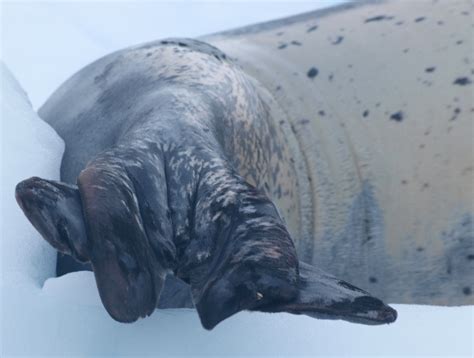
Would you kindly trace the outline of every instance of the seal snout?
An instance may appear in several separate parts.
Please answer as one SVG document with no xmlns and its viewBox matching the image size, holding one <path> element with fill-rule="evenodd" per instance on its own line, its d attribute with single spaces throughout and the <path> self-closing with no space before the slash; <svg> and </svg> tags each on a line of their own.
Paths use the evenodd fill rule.
<svg viewBox="0 0 474 358">
<path fill-rule="evenodd" d="M 361 319 L 362 324 L 364 320 L 368 321 L 364 323 L 379 324 L 386 324 L 394 322 L 397 318 L 397 311 L 389 306 L 383 303 L 380 299 L 370 296 L 363 296 L 355 298 L 349 309 L 354 316 Z"/>
</svg>

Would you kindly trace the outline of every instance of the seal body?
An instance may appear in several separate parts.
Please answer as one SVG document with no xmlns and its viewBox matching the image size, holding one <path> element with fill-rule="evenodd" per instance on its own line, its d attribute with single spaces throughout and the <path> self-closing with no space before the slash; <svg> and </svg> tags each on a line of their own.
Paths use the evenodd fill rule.
<svg viewBox="0 0 474 358">
<path fill-rule="evenodd" d="M 440 2 L 436 1 L 404 2 L 372 1 L 347 5 L 210 36 L 205 39 L 236 59 L 243 69 L 266 87 L 286 114 L 297 139 L 308 176 L 299 189 L 308 190 L 309 200 L 304 204 L 312 213 L 305 223 L 311 226 L 311 235 L 300 238 L 299 252 L 302 258 L 376 293 L 390 302 L 457 305 L 473 303 L 472 273 L 474 268 L 473 201 L 473 91 L 472 1 Z"/>
<path fill-rule="evenodd" d="M 471 63 L 472 59 L 471 24 L 465 13 L 472 11 L 470 2 L 448 3 L 427 3 L 368 2 L 360 5 L 349 5 L 201 38 L 213 47 L 199 41 L 171 39 L 138 46 L 116 52 L 84 68 L 64 84 L 40 110 L 40 116 L 52 125 L 67 143 L 61 174 L 64 181 L 74 183 L 88 161 L 126 137 L 132 128 L 143 126 L 154 112 L 171 113 L 187 99 L 184 110 L 187 124 L 192 126 L 211 122 L 208 140 L 218 142 L 225 156 L 240 175 L 274 201 L 295 243 L 299 257 L 375 293 L 391 303 L 472 304 L 473 235 L 472 230 L 472 146 Z M 186 133 L 171 124 L 166 133 L 178 137 Z"/>
<path fill-rule="evenodd" d="M 123 50 L 98 60 L 72 77 L 46 103 L 40 112 L 67 142 L 61 173 L 66 184 L 33 177 L 18 184 L 16 190 L 17 201 L 31 222 L 48 242 L 59 251 L 79 261 L 91 263 L 102 302 L 111 316 L 119 322 L 131 322 L 151 314 L 158 305 L 169 307 L 162 298 L 182 291 L 179 282 L 173 283 L 165 277 L 170 275 L 184 281 L 204 327 L 210 329 L 226 318 L 242 310 L 304 314 L 314 317 L 342 318 L 350 321 L 369 324 L 391 323 L 397 318 L 397 312 L 365 291 L 299 260 L 290 229 L 298 226 L 290 221 L 298 216 L 290 209 L 299 205 L 298 199 L 282 200 L 283 196 L 291 197 L 299 193 L 294 155 L 283 128 L 290 126 L 267 90 L 215 47 L 197 40 L 168 39 Z M 180 295 L 178 305 L 189 302 Z"/>
</svg>

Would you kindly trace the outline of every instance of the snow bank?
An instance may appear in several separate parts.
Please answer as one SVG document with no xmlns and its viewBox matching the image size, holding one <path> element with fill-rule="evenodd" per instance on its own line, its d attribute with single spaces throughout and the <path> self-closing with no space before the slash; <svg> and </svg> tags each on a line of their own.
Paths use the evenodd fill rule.
<svg viewBox="0 0 474 358">
<path fill-rule="evenodd" d="M 14 195 L 14 190 L 17 183 L 32 176 L 38 176 L 50 179 L 58 179 L 61 159 L 64 148 L 64 143 L 51 127 L 41 120 L 33 110 L 26 94 L 4 64 L 0 61 L 1 87 L 1 105 L 0 109 L 1 137 L 1 213 L 0 217 L 1 247 L 0 257 L 2 268 L 2 276 L 1 285 L 2 291 L 11 285 L 17 286 L 25 284 L 33 284 L 40 288 L 46 278 L 54 276 L 56 260 L 55 252 L 39 235 L 29 223 L 16 203 Z"/>
<path fill-rule="evenodd" d="M 196 311 L 187 309 L 158 310 L 150 317 L 132 324 L 121 324 L 112 320 L 101 305 L 92 272 L 78 272 L 47 281 L 41 293 L 15 295 L 7 296 L 6 306 L 17 308 L 13 310 L 7 310 L 4 318 L 10 328 L 4 332 L 5 353 L 29 355 L 100 355 L 168 356 L 172 355 L 211 356 L 292 356 L 301 355 L 314 356 L 337 355 L 409 355 L 450 356 L 459 355 L 472 356 L 472 335 L 473 313 L 470 307 L 454 308 L 396 305 L 400 318 L 395 324 L 383 326 L 362 326 L 339 321 L 316 320 L 308 317 L 285 314 L 241 313 L 223 322 L 212 331 L 206 331 L 201 327 Z"/>
</svg>

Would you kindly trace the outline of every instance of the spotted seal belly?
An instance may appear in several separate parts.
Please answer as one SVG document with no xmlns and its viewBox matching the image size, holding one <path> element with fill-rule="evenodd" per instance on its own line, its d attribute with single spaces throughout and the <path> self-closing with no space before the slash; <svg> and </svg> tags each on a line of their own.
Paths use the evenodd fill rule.
<svg viewBox="0 0 474 358">
<path fill-rule="evenodd" d="M 472 121 L 473 117 L 472 84 L 474 77 L 472 42 L 472 1 L 429 1 L 411 2 L 389 1 L 362 1 L 204 37 L 203 39 L 225 51 L 249 74 L 265 86 L 286 114 L 304 167 L 307 174 L 299 176 L 300 206 L 307 208 L 305 221 L 310 227 L 310 234 L 297 240 L 300 257 L 393 303 L 456 305 L 474 304 L 472 273 L 474 269 L 473 150 Z"/>
</svg>

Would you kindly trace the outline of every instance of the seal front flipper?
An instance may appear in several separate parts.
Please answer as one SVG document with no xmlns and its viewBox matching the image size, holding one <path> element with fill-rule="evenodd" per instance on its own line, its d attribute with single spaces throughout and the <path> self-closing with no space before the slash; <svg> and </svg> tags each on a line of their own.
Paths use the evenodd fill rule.
<svg viewBox="0 0 474 358">
<path fill-rule="evenodd" d="M 15 193 L 17 202 L 29 220 L 47 242 L 60 252 L 71 256 L 75 259 L 81 262 L 87 262 L 90 258 L 90 250 L 83 219 L 80 195 L 77 186 L 55 181 L 42 179 L 37 177 L 33 177 L 19 183 L 16 187 Z"/>
<path fill-rule="evenodd" d="M 167 272 L 173 269 L 175 250 L 172 240 L 172 230 L 167 205 L 166 184 L 163 165 L 157 148 L 146 148 L 150 143 L 137 143 L 133 145 L 119 145 L 101 153 L 78 176 L 78 185 L 80 190 L 88 236 L 92 246 L 91 260 L 100 296 L 107 311 L 116 320 L 122 322 L 132 322 L 141 317 L 151 315 L 157 305 Z"/>
</svg>

